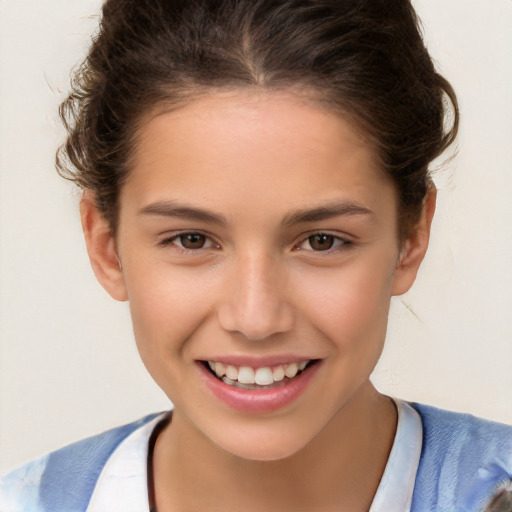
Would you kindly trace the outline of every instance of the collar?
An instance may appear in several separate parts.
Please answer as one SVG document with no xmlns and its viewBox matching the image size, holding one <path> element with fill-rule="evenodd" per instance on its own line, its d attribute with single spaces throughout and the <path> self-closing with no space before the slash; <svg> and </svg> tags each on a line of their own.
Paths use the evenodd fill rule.
<svg viewBox="0 0 512 512">
<path fill-rule="evenodd" d="M 384 473 L 369 512 L 388 512 L 392 510 L 396 512 L 410 512 L 415 481 L 421 453 L 423 432 L 421 419 L 417 411 L 407 403 L 400 400 L 394 399 L 398 414 L 398 420 L 395 438 Z"/>
<path fill-rule="evenodd" d="M 147 463 L 149 439 L 152 433 L 159 422 L 165 419 L 168 413 L 162 413 L 124 439 L 112 454 L 105 465 L 99 477 L 94 491 L 88 506 L 86 512 L 148 512 L 149 506 L 147 483 Z"/>
<path fill-rule="evenodd" d="M 147 463 L 149 439 L 158 423 L 165 419 L 169 413 L 163 413 L 128 436 L 115 450 L 103 468 L 86 512 L 148 512 Z M 398 419 L 396 435 L 384 473 L 369 512 L 409 512 L 422 443 L 422 428 L 420 416 L 411 406 L 401 400 L 394 400 L 398 413 Z"/>
</svg>

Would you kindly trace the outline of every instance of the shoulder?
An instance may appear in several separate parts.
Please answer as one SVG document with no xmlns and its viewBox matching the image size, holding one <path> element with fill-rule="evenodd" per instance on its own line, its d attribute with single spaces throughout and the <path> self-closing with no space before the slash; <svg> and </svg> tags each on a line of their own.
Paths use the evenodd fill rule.
<svg viewBox="0 0 512 512">
<path fill-rule="evenodd" d="M 470 511 L 482 509 L 496 490 L 510 482 L 512 478 L 512 427 L 465 414 L 451 412 L 420 404 L 411 404 L 421 416 L 423 430 L 423 443 L 413 502 L 417 504 L 418 510 L 445 510 Z"/>
<path fill-rule="evenodd" d="M 0 480 L 0 511 L 5 512 L 15 512 L 29 510 L 33 512 L 76 512 L 85 510 L 89 501 L 100 473 L 111 455 L 123 440 L 158 416 L 153 414 L 130 424 L 122 426 L 72 444 L 26 464 L 2 476 Z"/>
</svg>

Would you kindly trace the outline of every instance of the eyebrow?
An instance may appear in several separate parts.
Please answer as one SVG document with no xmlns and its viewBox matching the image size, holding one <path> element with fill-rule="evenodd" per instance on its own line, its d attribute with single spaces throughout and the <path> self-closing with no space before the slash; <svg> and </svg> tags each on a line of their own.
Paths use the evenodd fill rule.
<svg viewBox="0 0 512 512">
<path fill-rule="evenodd" d="M 367 208 L 359 204 L 345 201 L 322 204 L 312 208 L 298 210 L 291 212 L 284 217 L 282 224 L 287 227 L 302 223 L 307 223 L 316 222 L 340 216 L 356 216 L 361 215 L 374 217 L 374 212 Z M 204 209 L 172 201 L 160 201 L 150 204 L 140 209 L 138 213 L 144 215 L 153 215 L 167 217 L 176 217 L 212 223 L 224 226 L 228 224 L 227 219 L 223 216 Z"/>
<path fill-rule="evenodd" d="M 199 208 L 172 201 L 160 201 L 158 202 L 152 203 L 140 209 L 138 214 L 149 215 L 154 215 L 159 216 L 184 218 L 199 221 L 217 224 L 223 226 L 227 225 L 227 219 L 221 215 Z"/>
<path fill-rule="evenodd" d="M 287 215 L 283 221 L 283 225 L 287 226 L 291 226 L 302 223 L 316 222 L 340 216 L 357 216 L 361 215 L 374 217 L 375 213 L 371 210 L 357 203 L 345 201 L 335 202 L 308 209 L 298 210 Z"/>
</svg>

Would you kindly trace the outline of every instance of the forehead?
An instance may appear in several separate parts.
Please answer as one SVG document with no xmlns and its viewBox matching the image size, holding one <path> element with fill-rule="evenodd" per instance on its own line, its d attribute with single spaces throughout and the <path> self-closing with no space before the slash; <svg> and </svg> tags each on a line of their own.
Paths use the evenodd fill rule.
<svg viewBox="0 0 512 512">
<path fill-rule="evenodd" d="M 137 135 L 137 159 L 147 158 L 146 146 L 151 145 L 155 140 L 155 136 L 172 136 L 174 140 L 182 139 L 189 143 L 203 143 L 212 141 L 215 137 L 215 144 L 219 152 L 227 147 L 234 149 L 235 144 L 250 141 L 255 147 L 258 142 L 266 148 L 265 154 L 279 145 L 283 150 L 290 149 L 306 152 L 310 150 L 319 154 L 322 150 L 346 152 L 350 150 L 362 149 L 372 152 L 373 148 L 360 131 L 346 117 L 334 113 L 328 104 L 315 99 L 315 95 L 302 92 L 276 92 L 260 90 L 220 91 L 201 95 L 187 102 L 178 108 L 155 115 L 142 122 Z M 187 136 L 193 132 L 194 137 L 191 141 Z"/>
<path fill-rule="evenodd" d="M 193 194 L 195 199 L 209 200 L 225 198 L 242 204 L 274 201 L 283 205 L 304 201 L 309 203 L 315 197 L 323 200 L 338 199 L 340 195 L 358 195 L 360 201 L 377 199 L 383 186 L 392 187 L 390 179 L 379 169 L 373 148 L 350 121 L 296 94 L 235 91 L 201 96 L 181 108 L 160 114 L 143 123 L 138 133 L 132 170 L 126 185 L 126 192 L 137 192 L 137 201 L 144 203 L 166 199 L 167 195 Z"/>
</svg>

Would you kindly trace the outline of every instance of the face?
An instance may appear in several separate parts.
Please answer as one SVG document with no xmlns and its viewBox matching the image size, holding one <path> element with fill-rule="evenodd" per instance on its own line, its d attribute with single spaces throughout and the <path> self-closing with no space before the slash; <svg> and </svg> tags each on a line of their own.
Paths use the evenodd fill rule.
<svg viewBox="0 0 512 512">
<path fill-rule="evenodd" d="M 141 127 L 133 170 L 121 191 L 117 239 L 105 241 L 106 251 L 115 252 L 116 263 L 104 271 L 108 264 L 94 261 L 93 235 L 89 237 L 89 248 L 98 277 L 115 298 L 129 300 L 137 345 L 147 369 L 175 405 L 174 421 L 233 454 L 259 460 L 277 459 L 296 453 L 345 412 L 347 404 L 359 401 L 383 347 L 391 295 L 408 289 L 416 273 L 401 269 L 397 230 L 397 199 L 394 185 L 376 165 L 372 150 L 348 121 L 290 95 L 235 92 L 200 98 L 179 110 L 157 116 Z"/>
</svg>

